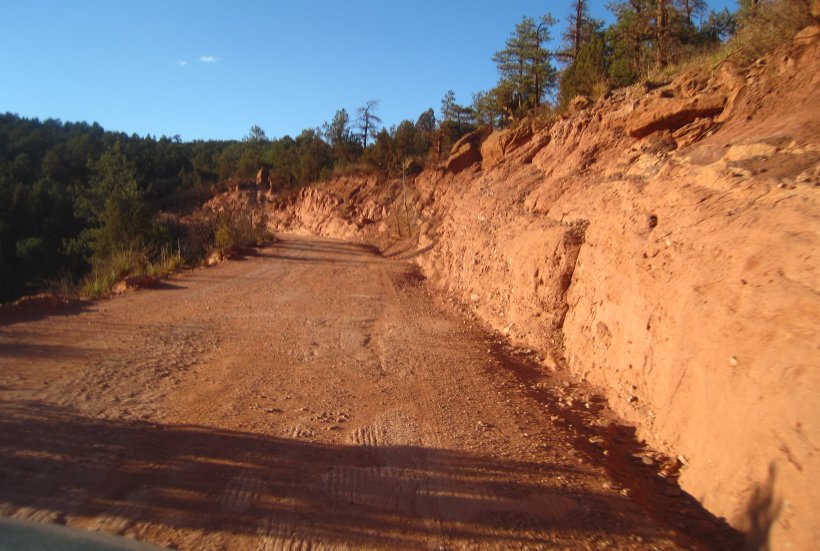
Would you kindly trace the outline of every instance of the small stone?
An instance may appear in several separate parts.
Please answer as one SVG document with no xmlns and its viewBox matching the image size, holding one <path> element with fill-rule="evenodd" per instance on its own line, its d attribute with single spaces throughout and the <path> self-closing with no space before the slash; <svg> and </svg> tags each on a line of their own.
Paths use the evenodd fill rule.
<svg viewBox="0 0 820 551">
<path fill-rule="evenodd" d="M 655 462 L 652 458 L 647 456 L 642 456 L 641 460 L 644 465 L 651 466 L 655 464 Z"/>
<path fill-rule="evenodd" d="M 736 357 L 737 356 L 732 356 L 729 358 L 729 362 L 730 366 L 735 367 L 738 365 L 738 361 Z"/>
</svg>

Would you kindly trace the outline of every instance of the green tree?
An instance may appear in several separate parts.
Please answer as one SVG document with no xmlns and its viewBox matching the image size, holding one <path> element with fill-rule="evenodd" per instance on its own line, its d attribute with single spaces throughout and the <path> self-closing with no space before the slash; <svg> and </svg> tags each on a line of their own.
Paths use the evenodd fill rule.
<svg viewBox="0 0 820 551">
<path fill-rule="evenodd" d="M 328 123 L 324 123 L 322 129 L 322 134 L 331 147 L 333 154 L 334 162 L 338 165 L 343 165 L 353 161 L 359 156 L 361 147 L 356 139 L 351 129 L 349 116 L 346 110 L 342 108 L 337 111 L 333 119 Z"/>
<path fill-rule="evenodd" d="M 416 134 L 416 152 L 419 156 L 428 154 L 434 142 L 434 136 L 436 129 L 436 118 L 433 108 L 432 107 L 420 114 L 415 124 Z"/>
<path fill-rule="evenodd" d="M 735 16 L 726 9 L 719 12 L 710 11 L 708 16 L 699 29 L 700 42 L 707 44 L 716 44 L 727 40 L 732 36 L 736 34 L 737 28 L 737 21 Z"/>
<path fill-rule="evenodd" d="M 509 108 L 509 97 L 504 94 L 504 89 L 500 86 L 488 91 L 482 91 L 478 92 L 473 95 L 473 110 L 475 114 L 476 124 L 482 126 L 492 126 L 496 128 L 502 128 L 508 123 L 511 117 L 511 111 Z"/>
<path fill-rule="evenodd" d="M 147 244 L 151 233 L 153 217 L 144 199 L 145 192 L 137 185 L 135 165 L 123 155 L 121 142 L 117 141 L 113 147 L 104 153 L 94 165 L 94 177 L 87 192 L 78 199 L 78 210 L 95 225 L 88 233 L 91 249 L 96 260 L 102 260 L 117 250 Z"/>
<path fill-rule="evenodd" d="M 259 125 L 255 125 L 250 128 L 249 133 L 243 140 L 250 143 L 264 143 L 268 142 L 267 136 L 263 129 Z"/>
<path fill-rule="evenodd" d="M 581 48 L 575 60 L 562 72 L 559 90 L 559 106 L 564 109 L 574 97 L 580 95 L 594 97 L 600 94 L 607 87 L 608 75 L 608 54 L 603 32 L 599 31 L 585 44 Z"/>
<path fill-rule="evenodd" d="M 543 46 L 551 39 L 550 28 L 557 22 L 550 14 L 546 14 L 537 22 L 529 17 L 524 17 L 505 44 L 505 48 L 495 53 L 492 59 L 496 62 L 500 77 L 500 82 L 508 85 L 512 91 L 512 98 L 517 113 L 539 106 L 549 93 L 553 91 L 557 83 L 557 71 L 551 62 L 551 54 Z"/>
<path fill-rule="evenodd" d="M 332 151 L 330 147 L 321 137 L 320 131 L 316 129 L 306 129 L 295 139 L 295 166 L 293 171 L 299 184 L 304 185 L 320 180 L 323 176 L 328 175 L 332 169 L 333 164 Z"/>
<path fill-rule="evenodd" d="M 455 94 L 451 89 L 445 95 L 441 103 L 442 126 L 446 126 L 453 127 L 457 133 L 462 133 L 467 129 L 471 130 L 475 122 L 475 113 L 471 107 L 456 103 Z"/>
<path fill-rule="evenodd" d="M 682 14 L 690 25 L 694 25 L 695 18 L 701 19 L 706 15 L 708 7 L 705 0 L 675 0 L 678 11 Z"/>
<path fill-rule="evenodd" d="M 654 0 L 629 0 L 609 3 L 608 8 L 615 14 L 616 22 L 606 30 L 606 39 L 611 55 L 609 67 L 609 78 L 615 86 L 625 86 L 633 83 L 646 72 L 651 63 L 654 46 Z"/>
<path fill-rule="evenodd" d="M 421 132 L 433 132 L 436 127 L 436 121 L 435 114 L 433 108 L 429 108 L 419 116 L 415 124 L 417 130 Z"/>
<path fill-rule="evenodd" d="M 395 145 L 395 161 L 398 165 L 408 159 L 415 157 L 418 152 L 418 132 L 415 125 L 410 120 L 404 120 L 398 125 L 392 133 L 393 140 Z"/>
<path fill-rule="evenodd" d="M 443 122 L 451 121 L 455 121 L 457 116 L 457 107 L 454 90 L 448 90 L 443 98 L 441 102 L 441 118 Z"/>
<path fill-rule="evenodd" d="M 562 34 L 563 42 L 562 48 L 556 53 L 556 57 L 563 62 L 570 63 L 576 60 L 581 48 L 591 40 L 596 30 L 601 24 L 600 22 L 592 19 L 589 14 L 589 0 L 572 0 L 569 12 L 566 19 L 567 26 Z"/>
</svg>

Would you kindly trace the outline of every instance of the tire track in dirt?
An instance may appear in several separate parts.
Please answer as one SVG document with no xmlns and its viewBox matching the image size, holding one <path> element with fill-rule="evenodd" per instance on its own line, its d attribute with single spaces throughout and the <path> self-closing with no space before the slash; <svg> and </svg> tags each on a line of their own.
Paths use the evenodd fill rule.
<svg viewBox="0 0 820 551">
<path fill-rule="evenodd" d="M 0 387 L 0 513 L 122 534 L 181 549 L 492 548 L 586 548 L 659 549 L 697 548 L 668 527 L 657 526 L 612 485 L 604 469 L 575 451 L 574 436 L 544 414 L 544 405 L 530 400 L 497 355 L 491 338 L 428 289 L 409 265 L 379 257 L 363 246 L 320 239 L 289 237 L 257 255 L 178 277 L 165 290 L 130 294 L 78 314 L 0 328 L 0 360 L 6 367 Z"/>
</svg>

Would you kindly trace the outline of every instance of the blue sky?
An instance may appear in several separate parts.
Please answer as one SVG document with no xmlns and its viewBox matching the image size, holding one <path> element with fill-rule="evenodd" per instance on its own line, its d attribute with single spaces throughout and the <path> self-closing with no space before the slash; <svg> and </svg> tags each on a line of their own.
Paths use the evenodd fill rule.
<svg viewBox="0 0 820 551">
<path fill-rule="evenodd" d="M 498 78 L 491 57 L 525 14 L 536 17 L 548 11 L 562 19 L 568 3 L 527 0 L 415 1 L 346 0 L 301 2 L 142 0 L 66 1 L 0 0 L 4 24 L 0 39 L 0 112 L 10 111 L 28 117 L 97 122 L 109 129 L 144 135 L 180 135 L 184 139 L 241 139 L 252 125 L 259 124 L 270 137 L 298 134 L 303 128 L 319 126 L 343 106 L 351 113 L 370 99 L 380 100 L 379 114 L 387 126 L 408 118 L 412 120 L 429 107 L 439 110 L 441 97 L 451 88 L 460 103 L 470 103 L 472 93 L 492 87 Z M 605 0 L 591 0 L 593 15 L 606 19 Z M 706 0 L 715 9 L 735 6 L 734 0 Z"/>
</svg>

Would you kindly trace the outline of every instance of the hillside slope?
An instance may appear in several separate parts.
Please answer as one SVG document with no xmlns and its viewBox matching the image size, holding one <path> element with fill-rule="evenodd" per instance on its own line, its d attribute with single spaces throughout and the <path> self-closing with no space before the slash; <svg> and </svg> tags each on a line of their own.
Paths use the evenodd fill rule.
<svg viewBox="0 0 820 551">
<path fill-rule="evenodd" d="M 548 125 L 473 136 L 455 147 L 447 169 L 427 170 L 404 181 L 379 182 L 376 178 L 341 178 L 304 190 L 295 200 L 268 206 L 273 228 L 304 231 L 376 244 L 388 255 L 415 259 L 427 278 L 474 308 L 477 315 L 513 341 L 541 352 L 545 368 L 568 368 L 576 376 L 598 385 L 619 414 L 634 424 L 645 441 L 682 459 L 682 488 L 747 534 L 750 544 L 770 543 L 772 549 L 806 549 L 819 540 L 820 490 L 816 478 L 820 468 L 820 375 L 817 370 L 820 278 L 817 265 L 820 168 L 820 29 L 806 28 L 793 43 L 744 71 L 726 64 L 709 78 L 688 74 L 656 89 L 640 86 L 615 92 L 591 105 L 576 101 L 574 112 Z"/>
</svg>

